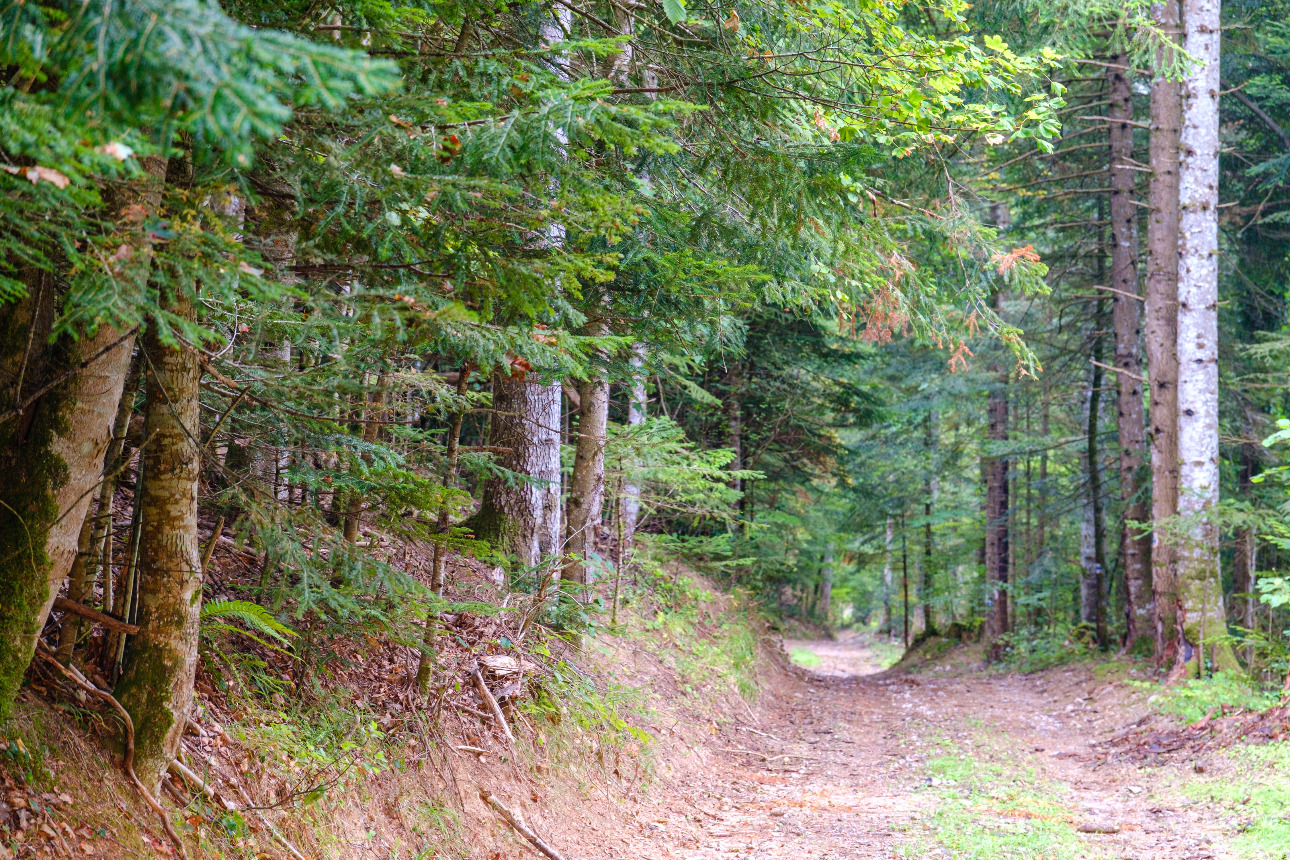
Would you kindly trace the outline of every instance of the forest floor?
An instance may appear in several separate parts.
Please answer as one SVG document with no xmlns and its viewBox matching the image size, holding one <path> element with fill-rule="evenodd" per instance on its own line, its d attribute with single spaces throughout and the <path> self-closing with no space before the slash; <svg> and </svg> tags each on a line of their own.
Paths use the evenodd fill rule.
<svg viewBox="0 0 1290 860">
<path fill-rule="evenodd" d="M 1144 768 L 1095 750 L 1127 725 L 1161 719 L 1149 715 L 1148 690 L 1132 681 L 1137 670 L 1121 662 L 1067 666 L 1028 675 L 985 673 L 978 648 L 963 646 L 883 672 L 876 652 L 891 647 L 864 634 L 841 641 L 786 641 L 795 662 L 815 665 L 770 677 L 760 699 L 757 724 L 727 726 L 711 742 L 710 767 L 678 783 L 620 855 L 635 858 L 884 858 L 1133 858 L 1137 860 L 1245 857 L 1281 858 L 1290 846 L 1284 803 L 1290 796 L 1284 742 L 1273 758 L 1244 755 L 1240 749 L 1197 757 L 1185 753 Z"/>
<path fill-rule="evenodd" d="M 185 739 L 186 754 L 222 794 L 261 799 L 249 818 L 227 815 L 171 789 L 193 860 L 304 857 L 313 860 L 527 860 L 538 855 L 480 799 L 483 787 L 517 812 L 567 860 L 926 858 L 930 860 L 1245 860 L 1290 860 L 1290 712 L 1267 713 L 1263 744 L 1218 745 L 1253 732 L 1232 717 L 1196 722 L 1180 737 L 1181 720 L 1157 712 L 1165 692 L 1144 665 L 1118 659 L 1078 662 L 1029 674 L 984 669 L 980 647 L 935 639 L 896 664 L 899 646 L 871 634 L 780 641 L 737 600 L 677 571 L 667 586 L 690 595 L 672 606 L 642 596 L 620 615 L 623 625 L 572 648 L 549 638 L 536 700 L 513 712 L 518 740 L 505 742 L 466 686 L 454 692 L 436 721 L 407 703 L 415 650 L 373 637 L 335 642 L 325 688 L 308 696 L 229 699 L 199 677 L 200 716 Z M 70 856 L 173 857 L 154 819 L 106 756 L 101 738 L 111 736 L 103 717 L 37 674 L 23 696 L 12 739 L 0 738 L 0 860 Z M 439 653 L 450 678 L 506 633 L 504 616 L 462 616 Z M 314 801 L 298 802 L 299 787 L 325 778 Z M 494 588 L 482 573 L 471 587 Z"/>
</svg>

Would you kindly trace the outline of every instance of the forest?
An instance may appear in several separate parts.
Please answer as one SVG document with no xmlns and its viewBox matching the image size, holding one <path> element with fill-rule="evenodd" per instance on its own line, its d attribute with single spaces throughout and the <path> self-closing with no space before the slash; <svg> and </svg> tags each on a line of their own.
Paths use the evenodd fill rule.
<svg viewBox="0 0 1290 860">
<path fill-rule="evenodd" d="M 767 629 L 820 638 L 858 631 L 900 655 L 940 642 L 979 646 L 979 671 L 1028 674 L 1082 660 L 1127 661 L 1154 691 L 1215 681 L 1271 708 L 1290 691 L 1290 319 L 1290 4 L 1276 0 L 920 0 L 0 0 L 0 734 L 8 740 L 36 697 L 65 701 L 169 833 L 156 852 L 239 857 L 240 836 L 205 854 L 211 818 L 162 804 L 215 792 L 185 763 L 184 741 L 207 714 L 279 709 L 304 725 L 339 707 L 338 665 L 390 652 L 401 720 L 463 708 L 507 742 L 578 668 L 525 680 L 530 651 L 562 668 L 687 594 L 679 569 L 693 572 Z M 485 793 L 526 845 L 560 856 L 495 796 Z M 711 625 L 690 619 L 673 638 L 697 643 Z M 346 772 L 320 752 L 317 785 Z M 264 817 L 277 846 L 306 857 Z"/>
</svg>

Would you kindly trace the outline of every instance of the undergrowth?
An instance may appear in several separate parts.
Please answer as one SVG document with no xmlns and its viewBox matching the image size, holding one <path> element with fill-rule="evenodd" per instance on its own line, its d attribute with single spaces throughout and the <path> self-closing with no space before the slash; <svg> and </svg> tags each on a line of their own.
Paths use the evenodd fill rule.
<svg viewBox="0 0 1290 860">
<path fill-rule="evenodd" d="M 1008 670 L 1030 673 L 1084 659 L 1094 653 L 1095 645 L 1084 627 L 1078 625 L 1073 627 L 1043 628 L 1026 628 L 1013 631 L 1000 638 L 1007 644 L 1003 663 Z"/>
<path fill-rule="evenodd" d="M 1244 674 L 1224 671 L 1216 673 L 1203 679 L 1189 679 L 1160 692 L 1158 685 L 1142 682 L 1130 682 L 1138 688 L 1158 691 L 1149 700 L 1149 704 L 1159 713 L 1176 716 L 1189 723 L 1204 718 L 1210 711 L 1223 706 L 1259 711 L 1272 707 L 1279 702 L 1279 692 L 1263 688 L 1255 684 Z"/>
</svg>

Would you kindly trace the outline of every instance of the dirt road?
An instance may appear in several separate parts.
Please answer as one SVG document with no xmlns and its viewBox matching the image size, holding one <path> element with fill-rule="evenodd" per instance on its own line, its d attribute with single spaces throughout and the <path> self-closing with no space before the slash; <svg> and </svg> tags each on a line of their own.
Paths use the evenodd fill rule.
<svg viewBox="0 0 1290 860">
<path fill-rule="evenodd" d="M 1129 686 L 1125 671 L 1069 667 L 1029 676 L 983 674 L 977 653 L 964 649 L 920 668 L 865 674 L 874 662 L 863 641 L 792 643 L 820 655 L 819 674 L 803 670 L 762 695 L 755 723 L 744 713 L 695 754 L 707 757 L 700 776 L 681 783 L 663 802 L 637 815 L 638 832 L 610 855 L 637 858 L 890 858 L 998 858 L 1182 860 L 1223 857 L 1221 826 L 1203 805 L 1189 804 L 1171 785 L 1181 767 L 1145 769 L 1090 756 L 1090 743 L 1106 738 L 1145 710 L 1144 694 Z"/>
</svg>

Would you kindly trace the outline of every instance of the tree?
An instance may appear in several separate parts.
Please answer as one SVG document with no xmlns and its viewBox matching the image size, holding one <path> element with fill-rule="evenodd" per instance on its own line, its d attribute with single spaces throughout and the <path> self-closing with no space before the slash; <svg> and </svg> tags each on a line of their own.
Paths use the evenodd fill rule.
<svg viewBox="0 0 1290 860">
<path fill-rule="evenodd" d="M 1138 234 L 1135 192 L 1133 99 L 1129 78 L 1129 56 L 1122 52 L 1112 57 L 1107 69 L 1110 190 L 1108 212 L 1110 222 L 1112 322 L 1115 334 L 1115 364 L 1117 387 L 1117 429 L 1120 452 L 1119 475 L 1122 525 L 1120 531 L 1120 561 L 1125 585 L 1126 605 L 1125 647 L 1134 648 L 1140 638 L 1152 637 L 1152 595 L 1149 538 L 1130 524 L 1147 520 L 1146 489 L 1142 482 L 1147 448 L 1141 372 L 1141 315 L 1138 281 Z"/>
<path fill-rule="evenodd" d="M 1180 85 L 1169 73 L 1163 48 L 1155 57 L 1158 68 L 1152 79 L 1150 93 L 1150 176 L 1145 299 L 1146 316 L 1145 341 L 1149 373 L 1149 416 L 1152 482 L 1151 519 L 1153 525 L 1151 555 L 1156 656 L 1168 661 L 1177 649 L 1177 579 L 1175 542 L 1164 526 L 1178 514 L 1178 323 L 1179 163 L 1182 102 Z M 1152 21 L 1171 37 L 1178 32 L 1180 10 L 1177 0 L 1163 0 L 1151 6 Z"/>
<path fill-rule="evenodd" d="M 1204 639 L 1225 633 L 1226 623 L 1219 566 L 1218 525 L 1214 517 L 1219 495 L 1218 404 L 1218 244 L 1220 3 L 1216 0 L 1183 0 L 1184 47 L 1195 62 L 1183 82 L 1179 177 L 1178 362 L 1178 401 L 1179 515 L 1185 519 L 1186 538 L 1177 557 L 1178 596 L 1184 660 L 1194 659 L 1202 675 L 1208 646 Z M 1216 665 L 1236 665 L 1229 645 L 1213 647 Z"/>
</svg>

